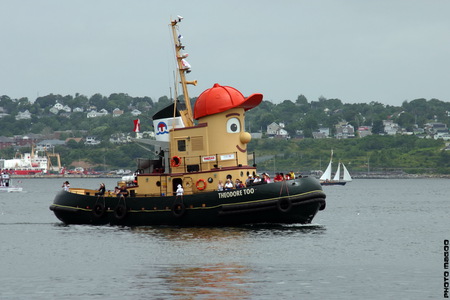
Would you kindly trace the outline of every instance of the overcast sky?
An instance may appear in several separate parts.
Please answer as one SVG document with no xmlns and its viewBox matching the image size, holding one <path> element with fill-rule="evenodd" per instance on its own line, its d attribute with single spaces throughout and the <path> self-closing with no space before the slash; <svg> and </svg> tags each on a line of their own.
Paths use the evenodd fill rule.
<svg viewBox="0 0 450 300">
<path fill-rule="evenodd" d="M 31 100 L 50 94 L 73 95 L 79 93 L 89 97 L 96 93 L 108 96 L 112 93 L 126 93 L 134 97 L 148 96 L 155 100 L 164 95 L 168 96 L 173 85 L 174 55 L 169 24 L 171 18 L 181 15 L 185 18 L 180 25 L 192 70 L 187 80 L 197 79 L 200 85 L 190 88 L 190 96 L 195 97 L 215 83 L 235 87 L 247 96 L 253 93 L 263 93 L 264 99 L 278 103 L 287 99 L 295 101 L 301 93 L 310 101 L 316 101 L 320 97 L 341 99 L 345 103 L 368 103 L 372 101 L 399 106 L 402 102 L 422 98 L 450 101 L 450 0 L 390 0 L 372 1 L 350 0 L 294 0 L 290 1 L 238 0 L 217 1 L 199 0 L 168 1 L 132 0 L 0 0 L 0 94 L 16 98 L 27 97 Z"/>
</svg>

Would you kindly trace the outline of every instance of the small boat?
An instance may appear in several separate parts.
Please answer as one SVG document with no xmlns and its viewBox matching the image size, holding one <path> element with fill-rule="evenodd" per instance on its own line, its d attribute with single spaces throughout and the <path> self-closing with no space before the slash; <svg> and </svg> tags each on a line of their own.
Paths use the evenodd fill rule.
<svg viewBox="0 0 450 300">
<path fill-rule="evenodd" d="M 322 175 L 319 180 L 321 185 L 344 185 L 348 182 L 353 180 L 345 165 L 341 162 L 338 163 L 338 166 L 333 178 L 332 177 L 332 164 L 333 152 L 332 150 L 330 161 L 325 171 Z M 342 165 L 343 174 L 341 174 L 341 167 Z"/>
<path fill-rule="evenodd" d="M 0 180 L 0 192 L 22 192 L 23 190 L 23 188 L 19 186 L 16 186 L 12 185 L 12 181 L 10 175 L 6 173 L 1 173 Z"/>
<path fill-rule="evenodd" d="M 177 100 L 152 116 L 156 140 L 137 138 L 132 141 L 137 143 L 154 146 L 157 159 L 137 159 L 137 171 L 130 175 L 124 176 L 114 191 L 107 191 L 98 195 L 98 191 L 85 188 L 71 188 L 67 191 L 60 191 L 56 196 L 50 208 L 59 220 L 66 224 L 80 224 L 137 226 L 160 225 L 183 226 L 223 226 L 251 224 L 309 224 L 319 211 L 325 209 L 325 195 L 318 180 L 313 177 L 305 177 L 278 182 L 253 184 L 250 180 L 245 187 L 227 187 L 238 180 L 242 182 L 257 175 L 255 153 L 249 154 L 247 146 L 251 139 L 251 135 L 244 131 L 245 112 L 259 105 L 263 98 L 263 94 L 255 94 L 245 97 L 236 88 L 216 84 L 199 95 L 192 111 L 189 100 L 187 84 L 197 85 L 197 81 L 186 81 L 186 74 L 190 73 L 191 65 L 184 60 L 188 55 L 183 53 L 185 46 L 181 44 L 178 24 L 183 18 L 171 21 L 179 78 L 185 99 L 184 104 Z"/>
</svg>

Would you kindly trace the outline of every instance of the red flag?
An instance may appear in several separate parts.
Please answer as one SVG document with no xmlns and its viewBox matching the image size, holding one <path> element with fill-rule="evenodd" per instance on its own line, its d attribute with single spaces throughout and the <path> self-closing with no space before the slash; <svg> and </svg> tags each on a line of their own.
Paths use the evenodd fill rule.
<svg viewBox="0 0 450 300">
<path fill-rule="evenodd" d="M 133 131 L 137 133 L 140 132 L 140 120 L 138 119 L 136 120 L 134 120 L 134 129 Z"/>
</svg>

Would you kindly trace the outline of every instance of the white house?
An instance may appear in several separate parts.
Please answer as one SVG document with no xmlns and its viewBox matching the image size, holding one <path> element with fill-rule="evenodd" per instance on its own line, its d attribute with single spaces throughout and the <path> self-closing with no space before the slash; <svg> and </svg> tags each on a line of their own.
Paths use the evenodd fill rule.
<svg viewBox="0 0 450 300">
<path fill-rule="evenodd" d="M 53 107 L 52 106 L 49 110 L 50 112 L 56 115 L 57 113 L 58 115 L 59 110 L 57 108 Z"/>
<path fill-rule="evenodd" d="M 25 112 L 19 112 L 15 117 L 16 120 L 31 119 L 31 113 L 27 110 L 23 111 Z"/>
<path fill-rule="evenodd" d="M 341 139 L 350 138 L 354 138 L 355 136 L 355 131 L 353 126 L 347 123 L 342 122 L 337 125 L 336 126 L 336 138 Z"/>
<path fill-rule="evenodd" d="M 58 110 L 58 111 L 63 109 L 64 106 L 60 103 L 56 102 L 54 106 L 52 107 L 54 108 Z"/>
<path fill-rule="evenodd" d="M 104 109 L 99 110 L 101 111 L 92 110 L 87 113 L 87 118 L 92 118 L 104 116 L 108 114 L 108 111 Z"/>
<path fill-rule="evenodd" d="M 96 110 L 92 110 L 87 113 L 87 118 L 94 118 L 98 116 L 98 112 Z"/>
<path fill-rule="evenodd" d="M 138 116 L 142 114 L 142 112 L 136 109 L 133 109 L 131 112 L 132 115 L 134 116 Z"/>
<path fill-rule="evenodd" d="M 284 128 L 284 123 L 276 124 L 278 123 L 273 122 L 267 126 L 267 131 L 266 131 L 268 135 L 276 137 L 289 138 L 290 138 L 289 134 L 288 133 Z"/>
<path fill-rule="evenodd" d="M 97 145 L 101 143 L 101 142 L 95 139 L 97 138 L 93 136 L 89 136 L 87 137 L 86 138 L 85 145 Z"/>
<path fill-rule="evenodd" d="M 80 107 L 77 107 L 73 109 L 73 112 L 84 112 L 84 109 Z"/>
<path fill-rule="evenodd" d="M 391 120 L 383 120 L 384 130 L 388 135 L 393 135 L 397 134 L 400 130 L 400 126 L 396 123 L 395 123 Z"/>
<path fill-rule="evenodd" d="M 269 135 L 276 135 L 277 132 L 280 127 L 277 123 L 273 122 L 267 126 L 267 131 L 265 132 Z"/>
</svg>

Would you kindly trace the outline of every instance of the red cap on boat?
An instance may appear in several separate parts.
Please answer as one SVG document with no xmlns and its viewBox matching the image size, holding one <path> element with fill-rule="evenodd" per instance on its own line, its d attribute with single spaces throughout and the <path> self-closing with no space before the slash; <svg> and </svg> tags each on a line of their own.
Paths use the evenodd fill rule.
<svg viewBox="0 0 450 300">
<path fill-rule="evenodd" d="M 253 94 L 246 98 L 235 88 L 227 86 L 222 86 L 216 83 L 213 87 L 204 91 L 196 100 L 194 108 L 194 118 L 198 119 L 202 117 L 226 111 L 233 108 L 239 107 L 248 110 L 253 108 L 260 104 L 263 98 L 263 94 Z"/>
</svg>

